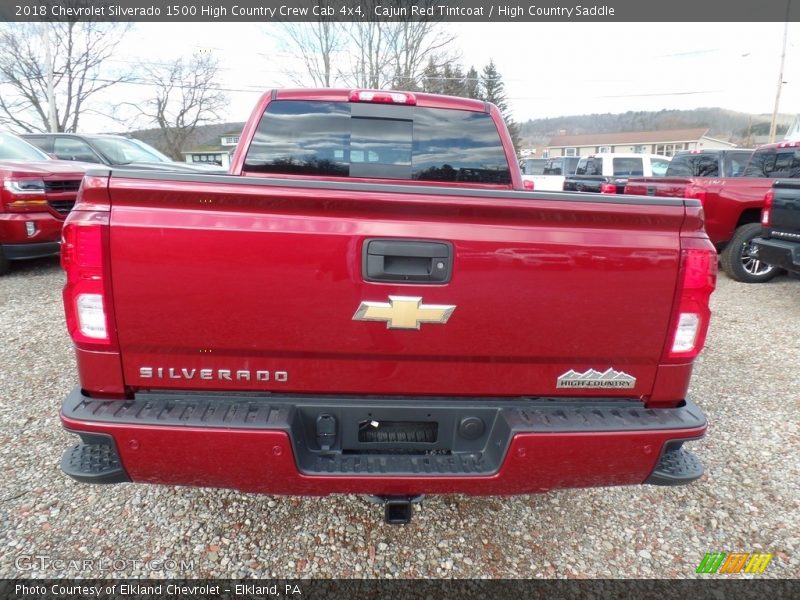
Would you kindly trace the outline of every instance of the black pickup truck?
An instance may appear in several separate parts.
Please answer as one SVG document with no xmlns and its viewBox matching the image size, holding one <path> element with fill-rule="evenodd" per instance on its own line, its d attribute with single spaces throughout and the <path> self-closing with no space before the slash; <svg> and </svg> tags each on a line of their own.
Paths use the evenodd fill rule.
<svg viewBox="0 0 800 600">
<path fill-rule="evenodd" d="M 767 264 L 784 269 L 795 274 L 800 274 L 800 181 L 778 180 L 766 196 L 762 216 L 762 232 L 760 237 L 754 239 L 752 245 L 753 257 Z"/>
</svg>

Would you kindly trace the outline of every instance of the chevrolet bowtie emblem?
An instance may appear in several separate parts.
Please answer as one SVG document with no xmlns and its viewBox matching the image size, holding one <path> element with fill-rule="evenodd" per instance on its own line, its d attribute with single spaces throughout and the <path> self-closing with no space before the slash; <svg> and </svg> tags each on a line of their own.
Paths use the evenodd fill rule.
<svg viewBox="0 0 800 600">
<path fill-rule="evenodd" d="M 455 305 L 423 305 L 421 297 L 389 296 L 389 302 L 380 302 L 362 301 L 353 317 L 353 320 L 371 321 L 385 321 L 388 329 L 415 329 L 419 330 L 422 323 L 446 323 L 456 308 Z"/>
</svg>

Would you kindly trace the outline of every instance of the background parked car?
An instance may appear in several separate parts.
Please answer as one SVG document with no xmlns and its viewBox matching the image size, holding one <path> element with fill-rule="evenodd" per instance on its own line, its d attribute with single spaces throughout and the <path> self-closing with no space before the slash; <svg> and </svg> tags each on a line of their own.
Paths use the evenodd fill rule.
<svg viewBox="0 0 800 600">
<path fill-rule="evenodd" d="M 526 189 L 534 190 L 534 185 L 531 176 L 539 176 L 543 175 L 547 160 L 543 158 L 524 158 L 519 161 L 520 170 L 523 177 L 523 184 Z"/>
<path fill-rule="evenodd" d="M 562 191 L 564 188 L 564 183 L 566 176 L 574 173 L 580 157 L 562 157 L 564 156 L 545 159 L 545 163 L 541 174 L 528 174 L 523 171 L 522 179 L 526 189 L 532 189 L 535 191 Z"/>
<path fill-rule="evenodd" d="M 753 149 L 738 149 L 708 149 L 684 151 L 676 153 L 673 157 L 666 172 L 666 177 L 734 177 L 743 176 L 746 166 L 753 153 Z"/>
<path fill-rule="evenodd" d="M 58 254 L 63 222 L 73 205 L 86 168 L 91 166 L 84 163 L 69 162 L 51 159 L 47 154 L 16 136 L 0 132 L 0 217 L 0 275 L 8 270 L 10 261 L 36 258 Z"/>
<path fill-rule="evenodd" d="M 712 153 L 694 153 L 694 162 L 687 163 L 686 155 L 675 156 L 665 178 L 630 178 L 625 189 L 625 194 L 646 195 L 664 197 L 695 198 L 702 203 L 705 215 L 705 230 L 718 250 L 722 268 L 729 277 L 741 282 L 760 283 L 768 281 L 781 271 L 777 268 L 754 257 L 753 240 L 763 232 L 760 222 L 766 194 L 777 179 L 800 179 L 800 141 L 786 141 L 760 146 L 754 151 L 744 150 L 745 154 L 753 152 L 742 172 L 742 157 L 735 159 L 736 164 L 726 168 L 722 163 L 722 174 L 719 173 L 718 158 Z"/>
<path fill-rule="evenodd" d="M 579 161 L 574 174 L 567 177 L 564 184 L 564 190 L 569 191 L 622 194 L 630 177 L 639 176 L 664 176 L 671 161 L 669 157 L 651 154 L 627 153 L 598 153 L 583 157 Z"/>
<path fill-rule="evenodd" d="M 39 134 L 26 134 L 22 137 L 50 155 L 62 160 L 79 161 L 102 164 L 114 167 L 123 166 L 127 169 L 136 169 L 177 171 L 213 171 L 224 172 L 221 168 L 200 167 L 181 162 L 174 161 L 154 148 L 139 140 L 117 135 L 95 134 L 43 133 Z"/>
<path fill-rule="evenodd" d="M 544 174 L 544 170 L 548 160 L 543 158 L 526 158 L 519 161 L 520 168 L 523 175 L 540 175 Z"/>
</svg>

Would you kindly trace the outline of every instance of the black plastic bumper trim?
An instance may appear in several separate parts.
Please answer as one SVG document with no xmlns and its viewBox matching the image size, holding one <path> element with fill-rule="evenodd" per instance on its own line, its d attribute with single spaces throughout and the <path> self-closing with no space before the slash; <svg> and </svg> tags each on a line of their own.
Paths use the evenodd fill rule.
<svg viewBox="0 0 800 600">
<path fill-rule="evenodd" d="M 647 484 L 663 486 L 674 486 L 688 484 L 702 477 L 704 470 L 702 463 L 696 456 L 682 447 L 685 440 L 673 440 L 665 444 L 659 460 L 653 472 L 645 482 Z"/>
<path fill-rule="evenodd" d="M 56 241 L 51 242 L 44 242 L 17 244 L 4 244 L 0 249 L 5 257 L 9 260 L 15 260 L 32 259 L 58 255 L 60 251 L 60 243 Z"/>
<path fill-rule="evenodd" d="M 111 484 L 127 482 L 131 481 L 121 463 L 113 436 L 106 434 L 69 431 L 80 436 L 81 442 L 65 451 L 61 463 L 61 469 L 65 474 L 82 483 L 105 484 Z"/>
<path fill-rule="evenodd" d="M 758 249 L 758 258 L 767 264 L 796 273 L 800 273 L 800 243 L 773 239 L 755 238 L 752 243 Z"/>
<path fill-rule="evenodd" d="M 255 429 L 284 429 L 289 426 L 289 414 L 299 408 L 324 406 L 334 411 L 362 410 L 371 407 L 414 411 L 418 413 L 434 410 L 454 410 L 466 414 L 482 410 L 503 411 L 519 429 L 531 432 L 584 432 L 681 429 L 703 427 L 707 423 L 704 414 L 692 400 L 686 399 L 681 406 L 673 408 L 646 408 L 639 400 L 560 398 L 393 397 L 319 396 L 300 395 L 157 392 L 142 392 L 127 400 L 111 400 L 95 399 L 85 395 L 76 386 L 64 400 L 62 411 L 65 417 L 80 421 L 103 422 L 122 424 Z"/>
</svg>

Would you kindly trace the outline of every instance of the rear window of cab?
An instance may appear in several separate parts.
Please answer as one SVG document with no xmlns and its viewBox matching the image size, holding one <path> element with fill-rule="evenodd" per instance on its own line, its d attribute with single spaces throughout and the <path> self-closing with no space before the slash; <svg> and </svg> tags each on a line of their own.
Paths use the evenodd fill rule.
<svg viewBox="0 0 800 600">
<path fill-rule="evenodd" d="M 616 176 L 641 176 L 643 173 L 643 159 L 640 157 L 609 157 L 604 160 L 611 160 L 612 175 Z M 603 165 L 604 157 L 600 156 L 591 156 L 580 159 L 575 172 L 576 175 L 599 176 L 603 176 L 604 172 Z"/>
<path fill-rule="evenodd" d="M 745 171 L 745 176 L 752 177 L 773 177 L 800 178 L 800 148 L 794 147 L 786 148 L 768 148 L 756 150 L 753 155 Z"/>
<path fill-rule="evenodd" d="M 720 176 L 719 169 L 719 164 L 720 160 L 717 154 L 688 153 L 686 154 L 678 154 L 673 157 L 669 170 L 671 176 L 678 177 L 716 177 Z"/>
<path fill-rule="evenodd" d="M 261 119 L 245 159 L 244 170 L 248 172 L 345 177 L 498 184 L 511 184 L 511 175 L 497 127 L 488 113 L 461 110 L 361 103 L 299 100 L 277 100 L 270 103 Z"/>
</svg>

